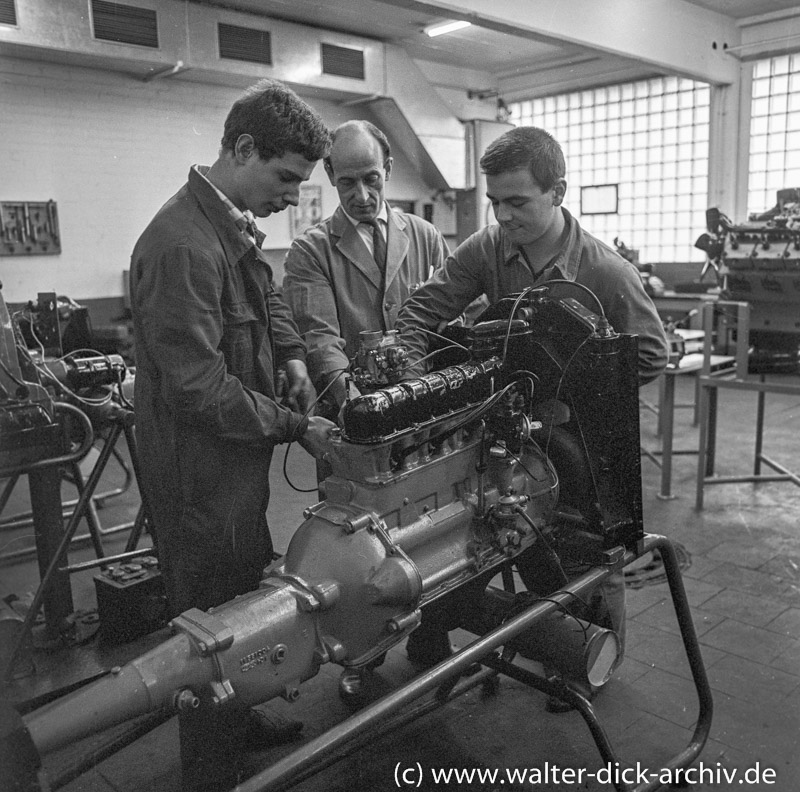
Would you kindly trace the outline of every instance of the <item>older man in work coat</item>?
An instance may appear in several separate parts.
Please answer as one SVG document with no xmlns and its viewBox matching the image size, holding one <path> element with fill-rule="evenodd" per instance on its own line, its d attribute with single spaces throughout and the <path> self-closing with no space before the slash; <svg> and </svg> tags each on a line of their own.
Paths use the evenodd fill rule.
<svg viewBox="0 0 800 792">
<path fill-rule="evenodd" d="M 449 252 L 441 233 L 431 224 L 418 217 L 390 207 L 384 197 L 385 183 L 391 176 L 393 161 L 388 140 L 378 128 L 366 121 L 347 121 L 334 131 L 331 153 L 324 161 L 326 173 L 339 194 L 340 205 L 331 217 L 308 229 L 293 241 L 285 262 L 284 295 L 307 346 L 307 368 L 318 394 L 331 384 L 319 413 L 334 419 L 346 395 L 343 371 L 358 350 L 360 331 L 393 330 L 400 306 L 444 261 Z"/>
<path fill-rule="evenodd" d="M 431 224 L 418 217 L 389 207 L 384 197 L 385 183 L 391 175 L 393 162 L 389 143 L 383 132 L 367 121 L 348 121 L 334 131 L 330 156 L 324 159 L 326 173 L 339 194 L 340 205 L 331 217 L 304 232 L 293 242 L 285 262 L 284 295 L 307 347 L 306 361 L 309 375 L 318 393 L 326 392 L 317 413 L 335 420 L 346 395 L 344 371 L 359 348 L 360 332 L 393 330 L 400 306 L 444 261 L 449 252 L 441 233 Z M 340 692 L 345 700 L 358 704 L 371 668 L 346 668 L 340 681 Z M 327 462 L 317 462 L 317 473 L 320 483 L 331 473 Z M 324 498 L 324 484 L 320 493 Z"/>
</svg>

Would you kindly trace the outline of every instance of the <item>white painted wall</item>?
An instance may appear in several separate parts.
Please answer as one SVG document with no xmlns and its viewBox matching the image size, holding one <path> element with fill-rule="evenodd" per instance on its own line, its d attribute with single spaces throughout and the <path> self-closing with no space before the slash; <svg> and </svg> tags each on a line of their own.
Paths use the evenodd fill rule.
<svg viewBox="0 0 800 792">
<path fill-rule="evenodd" d="M 158 208 L 184 184 L 190 164 L 210 164 L 216 158 L 225 117 L 241 90 L 171 78 L 147 83 L 120 73 L 0 57 L 0 201 L 57 201 L 63 252 L 58 255 L 0 257 L 0 278 L 7 303 L 35 299 L 38 292 L 54 291 L 77 300 L 123 296 L 123 274 L 136 239 Z M 395 150 L 395 168 L 387 189 L 387 198 L 421 202 L 430 202 L 431 192 L 400 152 Z M 258 222 L 268 238 L 264 248 L 283 249 L 290 244 L 288 211 Z M 326 101 L 309 100 L 331 127 L 356 116 L 357 107 L 347 108 Z M 322 185 L 323 215 L 329 215 L 339 202 L 319 163 L 309 183 Z"/>
</svg>

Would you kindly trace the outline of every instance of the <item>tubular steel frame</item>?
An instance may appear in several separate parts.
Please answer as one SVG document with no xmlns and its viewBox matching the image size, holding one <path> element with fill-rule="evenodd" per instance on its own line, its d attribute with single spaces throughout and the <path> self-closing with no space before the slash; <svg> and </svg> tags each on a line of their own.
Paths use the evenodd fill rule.
<svg viewBox="0 0 800 792">
<path fill-rule="evenodd" d="M 620 761 L 590 702 L 579 692 L 561 680 L 549 680 L 513 663 L 513 651 L 498 652 L 518 635 L 595 588 L 612 573 L 625 567 L 646 553 L 659 549 L 698 700 L 699 710 L 692 737 L 686 747 L 666 762 L 660 762 L 661 770 L 673 771 L 688 767 L 700 754 L 709 736 L 713 712 L 713 700 L 681 575 L 678 556 L 671 541 L 662 535 L 645 534 L 636 552 L 627 552 L 616 564 L 593 568 L 544 600 L 537 601 L 519 614 L 396 690 L 352 715 L 344 721 L 238 785 L 235 792 L 279 792 L 294 788 L 303 781 L 344 759 L 353 752 L 443 706 L 480 685 L 496 687 L 499 675 L 503 674 L 573 704 L 585 721 L 604 763 L 611 764 Z M 132 743 L 163 720 L 166 713 L 162 712 L 157 718 L 147 720 L 150 725 L 134 728 L 108 745 L 97 748 L 65 776 L 53 779 L 53 790 L 72 780 L 115 752 Z M 614 785 L 617 792 L 654 792 L 663 786 L 657 777 L 633 787 L 616 778 Z M 420 702 L 411 704 L 431 691 L 434 695 Z M 476 673 L 472 673 L 476 664 L 484 666 Z"/>
<path fill-rule="evenodd" d="M 637 553 L 627 552 L 619 563 L 609 567 L 595 567 L 568 585 L 514 617 L 400 688 L 352 715 L 340 724 L 238 785 L 235 792 L 276 792 L 290 788 L 339 761 L 355 748 L 397 728 L 447 703 L 456 697 L 502 673 L 545 693 L 559 697 L 574 705 L 585 721 L 604 761 L 611 764 L 619 760 L 589 701 L 582 695 L 563 683 L 555 683 L 514 664 L 494 652 L 516 636 L 593 589 L 615 571 L 625 567 L 647 552 L 659 548 L 699 704 L 698 717 L 691 740 L 685 748 L 660 767 L 670 771 L 687 767 L 699 756 L 709 735 L 713 711 L 713 700 L 681 575 L 678 558 L 672 543 L 665 536 L 645 534 Z M 653 792 L 663 786 L 657 778 L 633 788 L 620 781 L 614 785 L 618 792 Z M 434 689 L 435 697 L 405 712 L 400 710 Z M 480 673 L 460 678 L 476 662 L 484 666 Z"/>
<path fill-rule="evenodd" d="M 72 602 L 69 574 L 83 567 L 72 568 L 66 563 L 67 553 L 81 519 L 88 515 L 94 492 L 120 435 L 124 433 L 128 446 L 135 477 L 138 482 L 140 473 L 132 410 L 120 408 L 114 412 L 110 432 L 89 477 L 79 485 L 80 496 L 67 524 L 61 531 L 60 491 L 61 473 L 56 469 L 59 464 L 76 464 L 86 454 L 93 444 L 93 435 L 91 423 L 80 410 L 67 404 L 56 403 L 60 408 L 69 410 L 83 419 L 88 439 L 84 441 L 79 450 L 70 455 L 40 461 L 19 469 L 19 473 L 30 473 L 46 469 L 54 480 L 43 498 L 51 513 L 52 530 L 40 531 L 44 534 L 52 534 L 52 544 L 57 546 L 39 549 L 41 578 L 32 602 L 26 614 L 21 627 L 13 642 L 6 666 L 2 671 L 2 681 L 7 682 L 12 678 L 15 660 L 26 638 L 30 634 L 39 611 L 44 603 L 47 626 L 52 636 L 58 635 L 60 621 L 72 611 Z M 125 528 L 133 528 L 126 549 L 127 553 L 134 552 L 148 513 L 144 496 L 136 520 Z M 95 551 L 98 559 L 103 559 L 104 554 L 100 535 L 93 531 Z M 58 607 L 47 609 L 49 599 L 55 599 Z M 90 527 L 98 527 L 90 521 Z"/>
<path fill-rule="evenodd" d="M 800 396 L 800 383 L 768 382 L 764 373 L 760 374 L 758 380 L 747 379 L 749 370 L 750 304 L 736 301 L 719 301 L 703 305 L 703 326 L 705 333 L 703 368 L 699 377 L 699 421 L 700 427 L 695 508 L 698 512 L 704 507 L 704 490 L 705 486 L 738 483 L 788 482 L 800 487 L 800 474 L 787 468 L 766 454 L 763 447 L 766 393 Z M 737 475 L 719 476 L 715 474 L 717 427 L 719 392 L 726 389 L 757 393 L 753 473 L 749 475 Z M 723 375 L 711 371 L 709 361 L 716 314 L 721 314 L 719 334 L 726 337 L 729 326 L 735 327 L 737 334 L 735 345 L 735 366 Z M 775 473 L 762 473 L 762 465 L 771 469 Z"/>
</svg>

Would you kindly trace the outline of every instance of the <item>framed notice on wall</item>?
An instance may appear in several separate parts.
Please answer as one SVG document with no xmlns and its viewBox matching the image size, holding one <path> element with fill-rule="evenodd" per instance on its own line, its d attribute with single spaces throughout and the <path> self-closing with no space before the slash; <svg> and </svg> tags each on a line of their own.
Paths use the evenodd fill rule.
<svg viewBox="0 0 800 792">
<path fill-rule="evenodd" d="M 292 238 L 296 237 L 307 228 L 323 220 L 321 203 L 322 195 L 322 190 L 320 185 L 300 185 L 298 207 L 289 207 L 290 231 Z"/>
<path fill-rule="evenodd" d="M 582 215 L 614 214 L 618 213 L 618 184 L 605 184 L 581 187 L 580 194 L 580 210 Z"/>
</svg>

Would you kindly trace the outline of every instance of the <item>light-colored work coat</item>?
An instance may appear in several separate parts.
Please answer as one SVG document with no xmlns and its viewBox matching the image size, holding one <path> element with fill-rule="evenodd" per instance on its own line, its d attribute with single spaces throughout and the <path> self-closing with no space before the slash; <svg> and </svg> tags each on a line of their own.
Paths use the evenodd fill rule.
<svg viewBox="0 0 800 792">
<path fill-rule="evenodd" d="M 449 252 L 443 237 L 433 225 L 414 215 L 407 214 L 388 207 L 387 254 L 385 287 L 378 267 L 356 228 L 340 207 L 329 218 L 307 230 L 294 240 L 285 259 L 284 295 L 307 346 L 307 368 L 318 392 L 333 374 L 346 367 L 357 351 L 361 330 L 393 330 L 400 306 L 409 295 L 442 265 Z"/>
</svg>

